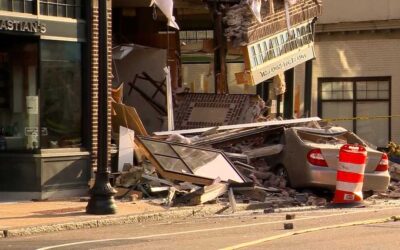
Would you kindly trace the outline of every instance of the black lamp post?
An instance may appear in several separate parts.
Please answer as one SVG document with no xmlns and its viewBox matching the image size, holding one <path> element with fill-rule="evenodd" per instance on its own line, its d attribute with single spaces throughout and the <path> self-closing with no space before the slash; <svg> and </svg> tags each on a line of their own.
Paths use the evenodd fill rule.
<svg viewBox="0 0 400 250">
<path fill-rule="evenodd" d="M 108 50 L 107 27 L 107 0 L 99 0 L 99 69 L 98 114 L 98 145 L 97 168 L 94 185 L 90 191 L 90 198 L 85 211 L 89 214 L 116 214 L 116 208 L 113 197 L 116 192 L 112 187 L 109 181 L 109 173 L 107 169 L 108 163 Z"/>
</svg>

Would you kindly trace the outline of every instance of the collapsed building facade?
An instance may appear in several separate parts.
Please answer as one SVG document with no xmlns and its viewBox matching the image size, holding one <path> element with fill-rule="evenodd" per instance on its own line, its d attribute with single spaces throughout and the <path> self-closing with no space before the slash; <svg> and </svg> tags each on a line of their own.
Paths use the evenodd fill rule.
<svg viewBox="0 0 400 250">
<path fill-rule="evenodd" d="M 388 0 L 376 7 L 378 11 L 371 13 L 353 1 L 324 0 L 323 13 L 321 1 L 306 0 L 286 1 L 175 0 L 172 13 L 180 30 L 166 25 L 171 18 L 156 4 L 149 8 L 151 1 L 107 0 L 108 16 L 108 54 L 109 92 L 122 86 L 123 92 L 113 92 L 115 101 L 134 107 L 143 124 L 134 124 L 142 129 L 142 134 L 182 127 L 213 126 L 256 121 L 253 116 L 240 115 L 254 110 L 257 115 L 262 113 L 261 120 L 281 116 L 288 118 L 318 116 L 329 119 L 339 118 L 336 123 L 356 132 L 382 147 L 391 139 L 398 141 L 399 120 L 387 116 L 398 113 L 397 79 L 398 69 L 398 11 L 399 5 L 396 1 Z M 64 114 L 76 124 L 72 135 L 67 135 L 71 128 L 60 127 L 58 123 L 70 124 L 70 120 L 51 123 L 58 113 L 54 110 L 46 111 L 54 97 L 39 96 L 36 88 L 27 88 L 25 101 L 17 100 L 5 101 L 1 113 L 2 121 L 9 121 L 10 107 L 18 115 L 28 115 L 28 126 L 19 128 L 23 143 L 18 146 L 22 151 L 13 149 L 14 131 L 7 131 L 6 138 L 8 149 L 1 152 L 2 193 L 23 199 L 56 197 L 86 193 L 91 170 L 97 167 L 98 143 L 98 57 L 104 50 L 99 45 L 98 0 L 88 1 L 75 1 L 71 6 L 60 4 L 60 11 L 54 11 L 54 6 L 46 1 L 37 1 L 30 7 L 30 1 L 24 1 L 23 7 L 1 5 L 1 33 L 11 41 L 10 36 L 30 35 L 36 44 L 64 42 L 75 48 L 77 57 L 68 58 L 68 66 L 55 71 L 53 79 L 47 79 L 42 73 L 47 63 L 31 68 L 29 61 L 23 75 L 16 69 L 12 71 L 14 96 L 19 95 L 14 85 L 26 82 L 31 86 L 36 78 L 45 85 L 69 77 L 81 79 L 80 92 L 68 95 L 78 99 L 69 101 L 77 106 L 73 115 Z M 111 118 L 115 112 L 110 101 L 108 105 L 109 124 L 108 143 L 119 130 L 111 131 Z M 376 120 L 355 120 L 349 118 L 374 114 L 382 119 Z M 237 97 L 221 97 L 222 103 L 211 101 L 209 95 L 229 94 Z M 8 19 L 27 22 L 26 28 L 7 24 Z M 180 95 L 183 105 L 174 112 L 171 108 L 179 98 L 175 95 Z M 8 61 L 5 51 L 1 51 L 2 68 Z M 130 127 L 127 118 L 114 124 Z M 189 107 L 193 115 L 180 110 L 185 104 Z M 260 96 L 266 104 L 260 106 L 255 95 Z M 362 14 L 355 16 L 348 9 L 357 9 Z M 372 54 L 371 46 L 384 49 Z M 32 141 L 40 133 L 40 145 Z M 46 117 L 36 113 L 39 105 Z M 82 69 L 72 66 L 82 62 Z M 38 29 L 48 22 L 47 29 Z M 218 110 L 213 116 L 209 115 L 212 110 Z M 262 2 L 258 13 L 256 4 Z M 27 111 L 21 110 L 27 102 Z M 78 17 L 77 11 L 86 13 Z M 44 62 L 53 60 L 43 57 Z M 59 34 L 63 30 L 70 33 Z M 70 90 L 66 82 L 64 88 Z M 221 109 L 224 115 L 219 117 Z"/>
</svg>

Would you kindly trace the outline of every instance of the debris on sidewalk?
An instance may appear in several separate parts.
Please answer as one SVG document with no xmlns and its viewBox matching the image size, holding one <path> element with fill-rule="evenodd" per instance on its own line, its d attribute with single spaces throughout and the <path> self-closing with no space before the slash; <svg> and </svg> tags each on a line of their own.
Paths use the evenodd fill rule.
<svg viewBox="0 0 400 250">
<path fill-rule="evenodd" d="M 202 187 L 194 191 L 175 199 L 174 204 L 194 205 L 198 205 L 214 200 L 223 195 L 227 192 L 228 188 L 228 184 L 226 183 L 217 182 L 210 185 Z"/>
<path fill-rule="evenodd" d="M 264 126 L 252 125 L 248 127 L 240 125 L 232 129 L 219 130 L 218 127 L 210 128 L 202 132 L 190 136 L 172 133 L 168 136 L 155 136 L 151 137 L 135 136 L 135 154 L 140 154 L 144 156 L 144 160 L 136 162 L 137 166 L 126 166 L 123 172 L 117 177 L 116 184 L 119 188 L 125 188 L 125 194 L 117 197 L 122 199 L 134 201 L 136 199 L 158 199 L 160 204 L 167 206 L 198 205 L 210 202 L 224 202 L 235 211 L 236 203 L 245 203 L 254 204 L 261 203 L 265 206 L 273 208 L 303 205 L 324 205 L 327 201 L 311 194 L 302 194 L 289 187 L 285 177 L 278 175 L 266 159 L 271 156 L 279 155 L 285 147 L 281 142 L 281 137 L 286 126 L 296 126 L 300 124 L 312 128 L 316 126 L 313 119 L 309 120 L 294 119 L 293 121 L 275 121 L 274 125 Z"/>
<path fill-rule="evenodd" d="M 335 127 L 322 123 L 318 117 L 282 120 L 265 116 L 266 104 L 251 95 L 240 95 L 184 94 L 180 98 L 181 111 L 175 121 L 185 130 L 154 132 L 152 136 L 148 135 L 138 116 L 127 106 L 117 103 L 115 110 L 116 116 L 125 116 L 128 109 L 131 114 L 130 126 L 135 132 L 134 143 L 135 147 L 134 164 L 125 168 L 119 173 L 115 183 L 117 189 L 121 189 L 118 197 L 127 201 L 133 201 L 139 199 L 149 199 L 165 206 L 193 206 L 212 202 L 224 203 L 235 211 L 236 203 L 263 204 L 263 209 L 297 206 L 324 206 L 328 204 L 330 197 L 308 191 L 302 191 L 296 184 L 297 179 L 302 179 L 301 174 L 297 174 L 296 179 L 291 179 L 284 166 L 300 169 L 305 166 L 304 171 L 309 171 L 308 145 L 321 145 L 325 148 L 332 147 L 345 143 L 364 143 L 360 138 L 343 128 Z M 286 157 L 300 153 L 305 154 L 294 157 L 305 160 L 285 162 Z M 400 187 L 392 186 L 391 196 L 396 197 L 398 192 L 400 199 Z M 213 122 L 202 119 L 209 115 Z M 122 123 L 127 121 L 118 117 L 117 122 Z M 375 157 L 380 157 L 380 152 L 374 151 Z M 245 106 L 236 105 L 235 100 Z M 222 112 L 223 116 L 217 117 Z"/>
</svg>

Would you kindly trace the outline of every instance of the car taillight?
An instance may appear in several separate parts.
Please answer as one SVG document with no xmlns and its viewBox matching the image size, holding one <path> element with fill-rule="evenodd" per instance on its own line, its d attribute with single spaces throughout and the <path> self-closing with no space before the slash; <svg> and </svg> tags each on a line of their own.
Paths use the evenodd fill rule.
<svg viewBox="0 0 400 250">
<path fill-rule="evenodd" d="M 323 156 L 320 149 L 313 149 L 307 153 L 307 159 L 310 164 L 322 167 L 327 167 L 328 165 Z"/>
<path fill-rule="evenodd" d="M 387 171 L 389 167 L 388 161 L 388 157 L 386 153 L 383 153 L 380 161 L 378 165 L 375 170 L 376 171 Z"/>
</svg>

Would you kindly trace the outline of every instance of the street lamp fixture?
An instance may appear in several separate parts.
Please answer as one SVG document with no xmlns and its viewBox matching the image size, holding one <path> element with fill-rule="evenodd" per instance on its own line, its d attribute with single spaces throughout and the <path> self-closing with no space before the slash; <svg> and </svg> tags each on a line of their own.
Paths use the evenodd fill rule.
<svg viewBox="0 0 400 250">
<path fill-rule="evenodd" d="M 108 98 L 108 53 L 107 20 L 107 0 L 99 0 L 99 68 L 98 113 L 98 143 L 97 168 L 94 185 L 90 190 L 90 198 L 86 208 L 86 213 L 91 214 L 116 214 L 116 205 L 113 197 L 116 193 L 109 181 L 108 160 Z"/>
</svg>

